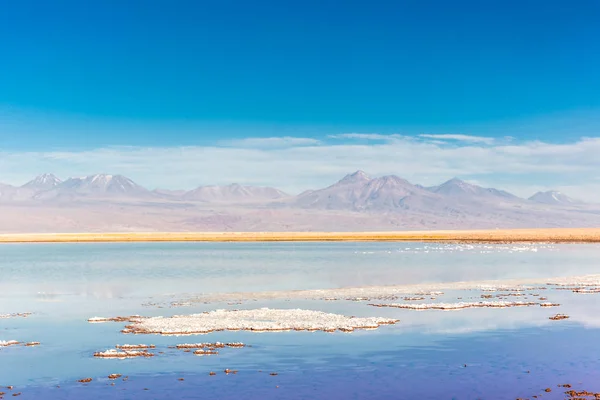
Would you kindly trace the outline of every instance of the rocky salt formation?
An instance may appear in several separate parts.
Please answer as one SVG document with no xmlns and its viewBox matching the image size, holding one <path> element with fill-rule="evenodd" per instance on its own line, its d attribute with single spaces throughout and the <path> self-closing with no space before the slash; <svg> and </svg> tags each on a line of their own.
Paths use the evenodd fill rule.
<svg viewBox="0 0 600 400">
<path fill-rule="evenodd" d="M 499 292 L 497 291 L 506 292 L 521 292 L 534 289 L 533 287 L 527 286 L 512 286 L 500 285 L 496 286 L 492 285 L 478 285 L 473 288 L 485 292 Z"/>
<path fill-rule="evenodd" d="M 447 303 L 410 304 L 369 304 L 370 306 L 379 307 L 387 307 L 416 310 L 457 310 L 469 308 L 503 308 L 525 306 L 533 306 L 537 304 L 533 302 L 523 302 L 519 301 L 515 302 L 499 301 L 494 301 L 490 302 L 469 302 Z"/>
<path fill-rule="evenodd" d="M 580 276 L 568 277 L 549 279 L 547 283 L 549 285 L 556 286 L 560 286 L 587 287 L 591 286 L 600 287 L 600 275 L 589 275 L 585 276 Z"/>
<path fill-rule="evenodd" d="M 572 292 L 576 293 L 585 294 L 591 294 L 600 293 L 600 288 L 594 287 L 592 288 L 578 288 L 572 289 Z"/>
<path fill-rule="evenodd" d="M 20 313 L 4 314 L 0 314 L 0 319 L 16 318 L 19 317 L 24 318 L 29 316 L 33 313 L 29 312 L 24 312 L 26 313 Z"/>
<path fill-rule="evenodd" d="M 5 347 L 21 345 L 27 347 L 31 347 L 38 346 L 42 343 L 36 341 L 23 343 L 15 340 L 4 341 L 0 340 L 0 347 Z"/>
<path fill-rule="evenodd" d="M 223 348 L 226 346 L 222 343 L 218 342 L 214 343 L 189 343 L 179 344 L 175 346 L 178 349 L 203 349 L 207 348 L 208 349 Z"/>
<path fill-rule="evenodd" d="M 234 342 L 232 343 L 227 343 L 226 345 L 227 347 L 236 348 L 242 348 L 247 346 L 243 343 L 239 342 Z"/>
<path fill-rule="evenodd" d="M 192 343 L 194 344 L 187 343 L 183 344 L 179 344 L 175 346 L 178 349 L 212 349 L 229 347 L 234 348 L 241 348 L 247 346 L 243 343 L 239 342 L 227 343 L 216 342 L 214 343 Z"/>
<path fill-rule="evenodd" d="M 570 390 L 565 392 L 569 399 L 575 399 L 579 400 L 588 399 L 596 399 L 596 400 L 600 399 L 600 392 L 592 392 L 584 390 L 580 391 L 572 390 Z"/>
<path fill-rule="evenodd" d="M 395 285 L 325 289 L 282 291 L 219 293 L 202 295 L 184 299 L 179 299 L 170 303 L 171 307 L 201 303 L 216 302 L 228 302 L 254 300 L 297 299 L 334 301 L 346 299 L 365 298 L 373 300 L 393 300 L 405 296 L 418 296 L 425 297 L 442 295 L 443 291 L 454 290 L 475 290 L 483 292 L 506 292 L 518 294 L 526 292 L 545 290 L 550 289 L 544 285 L 550 285 L 550 288 L 557 289 L 563 285 L 570 290 L 586 286 L 600 288 L 600 275 L 587 275 L 556 278 L 541 278 L 483 281 L 450 282 L 426 284 Z M 498 293 L 504 295 L 509 293 Z M 568 288 L 569 284 L 573 288 Z"/>
<path fill-rule="evenodd" d="M 545 302 L 543 303 L 539 303 L 540 307 L 557 307 L 561 305 L 557 303 L 555 303 Z"/>
<path fill-rule="evenodd" d="M 551 320 L 562 320 L 570 318 L 568 315 L 562 314 L 557 314 L 548 318 Z"/>
<path fill-rule="evenodd" d="M 154 349 L 156 346 L 152 344 L 151 345 L 139 344 L 135 345 L 129 344 L 125 344 L 123 345 L 115 345 L 116 349 L 125 350 L 131 350 L 150 349 Z"/>
<path fill-rule="evenodd" d="M 286 331 L 292 330 L 301 331 L 319 331 L 333 332 L 337 330 L 349 332 L 359 329 L 375 329 L 384 324 L 395 324 L 399 320 L 376 317 L 364 318 L 350 317 L 317 311 L 297 309 L 276 309 L 262 308 L 251 310 L 219 310 L 197 314 L 168 317 L 153 317 L 140 320 L 126 327 L 127 331 L 138 334 L 151 334 L 174 335 L 204 334 L 216 331 L 231 330 L 229 331 L 244 330 L 259 332 Z"/>
<path fill-rule="evenodd" d="M 96 323 L 117 322 L 136 322 L 144 318 L 144 317 L 138 315 L 134 315 L 132 316 L 124 317 L 124 316 L 105 318 L 107 317 L 93 317 L 88 319 L 89 324 L 90 323 Z"/>
<path fill-rule="evenodd" d="M 194 351 L 194 355 L 202 356 L 205 355 L 217 355 L 218 353 L 219 352 L 215 350 L 203 349 L 199 349 Z"/>
<path fill-rule="evenodd" d="M 152 357 L 155 355 L 145 350 L 138 351 L 130 350 L 126 350 L 122 351 L 112 349 L 102 352 L 98 352 L 94 353 L 94 357 L 99 358 L 103 358 L 124 359 L 129 358 L 148 357 Z"/>
</svg>

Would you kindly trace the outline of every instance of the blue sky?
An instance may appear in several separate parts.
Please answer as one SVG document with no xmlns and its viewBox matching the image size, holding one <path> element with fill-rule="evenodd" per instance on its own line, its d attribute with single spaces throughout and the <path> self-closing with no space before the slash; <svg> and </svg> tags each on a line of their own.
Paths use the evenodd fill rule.
<svg viewBox="0 0 600 400">
<path fill-rule="evenodd" d="M 539 143 L 563 150 L 579 143 L 583 152 L 591 147 L 586 139 L 599 137 L 600 117 L 600 5 L 597 0 L 563 1 L 276 1 L 104 1 L 90 2 L 59 0 L 52 2 L 25 0 L 3 3 L 0 18 L 0 153 L 0 181 L 14 183 L 45 167 L 72 176 L 95 170 L 127 174 L 150 185 L 224 183 L 227 179 L 274 184 L 296 190 L 324 183 L 347 168 L 362 168 L 375 174 L 394 173 L 422 181 L 440 180 L 455 174 L 479 183 L 515 188 L 556 186 L 570 188 L 585 195 L 590 181 L 598 181 L 597 162 L 578 153 L 563 166 L 576 159 L 581 168 L 572 174 L 518 168 L 513 171 L 459 168 L 460 160 L 441 162 L 448 153 L 467 150 L 503 152 L 508 144 L 526 149 Z M 207 178 L 204 164 L 180 164 L 193 171 L 174 180 L 147 170 L 151 159 L 129 159 L 133 151 L 167 154 L 174 151 L 247 150 L 249 145 L 264 156 L 242 160 L 237 153 L 222 154 L 211 168 L 227 171 L 230 156 L 252 175 L 215 173 Z M 298 146 L 314 152 L 313 166 L 302 176 L 290 172 L 283 178 L 255 176 L 267 172 L 252 166 L 272 163 L 283 153 Z M 437 146 L 439 151 L 421 155 L 441 167 L 436 172 L 408 169 L 397 156 L 418 149 L 409 147 L 408 142 Z M 112 152 L 114 159 L 99 159 L 96 164 L 65 163 L 66 154 L 74 156 Z M 365 158 L 365 151 L 350 152 L 345 146 L 373 151 L 394 144 L 388 160 Z M 556 161 L 551 154 L 543 163 L 525 150 L 517 162 L 543 166 Z M 327 157 L 333 148 L 355 158 L 353 163 Z M 9 161 L 29 160 L 17 173 Z M 467 136 L 489 138 L 475 142 Z"/>
</svg>

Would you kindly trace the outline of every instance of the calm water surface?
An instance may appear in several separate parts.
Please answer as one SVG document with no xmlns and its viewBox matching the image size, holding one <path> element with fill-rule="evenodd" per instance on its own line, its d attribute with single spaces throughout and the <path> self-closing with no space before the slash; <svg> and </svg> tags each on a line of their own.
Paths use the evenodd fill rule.
<svg viewBox="0 0 600 400">
<path fill-rule="evenodd" d="M 23 398 L 67 399 L 92 398 L 148 399 L 163 398 L 339 398 L 506 399 L 539 395 L 544 388 L 553 387 L 543 398 L 563 398 L 558 383 L 569 383 L 600 391 L 600 330 L 600 294 L 577 295 L 565 290 L 545 293 L 551 301 L 561 303 L 560 309 L 533 307 L 503 309 L 472 309 L 450 312 L 374 308 L 360 302 L 286 301 L 248 301 L 241 305 L 199 304 L 184 308 L 161 308 L 142 306 L 149 302 L 160 302 L 192 294 L 245 291 L 317 289 L 359 286 L 567 276 L 600 273 L 600 247 L 593 245 L 468 245 L 408 243 L 332 243 L 244 244 L 167 243 L 161 244 L 70 244 L 0 245 L 0 313 L 34 312 L 29 318 L 0 319 L 0 340 L 41 341 L 42 346 L 0 348 L 0 386 L 14 385 Z M 298 332 L 273 333 L 223 332 L 193 337 L 125 336 L 119 332 L 123 324 L 88 324 L 87 319 L 93 316 L 184 314 L 222 308 L 267 307 L 313 309 L 359 316 L 399 317 L 401 323 L 376 330 L 334 334 Z M 116 360 L 93 359 L 93 352 L 129 343 L 154 343 L 164 354 L 150 359 Z M 200 357 L 167 348 L 179 342 L 241 341 L 253 347 L 226 350 L 214 357 Z M 480 301 L 480 292 L 449 292 L 434 301 Z M 119 372 L 131 378 L 111 386 L 106 375 Z M 550 321 L 547 317 L 558 312 L 570 314 L 569 321 Z M 93 383 L 84 386 L 74 381 L 84 377 L 94 377 Z M 241 372 L 227 376 L 221 372 L 227 367 Z M 218 376 L 208 376 L 209 371 L 219 371 Z"/>
</svg>

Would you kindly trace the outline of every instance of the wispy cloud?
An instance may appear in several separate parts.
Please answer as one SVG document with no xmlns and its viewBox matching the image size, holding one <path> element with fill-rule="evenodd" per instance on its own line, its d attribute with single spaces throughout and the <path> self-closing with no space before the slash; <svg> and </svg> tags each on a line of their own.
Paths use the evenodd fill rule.
<svg viewBox="0 0 600 400">
<path fill-rule="evenodd" d="M 398 134 L 390 134 L 366 133 L 344 133 L 342 134 L 329 135 L 328 138 L 333 139 L 351 139 L 373 141 L 394 141 L 408 137 Z"/>
<path fill-rule="evenodd" d="M 218 144 L 231 147 L 248 147 L 263 148 L 305 146 L 310 146 L 319 145 L 321 141 L 313 138 L 295 137 L 286 136 L 282 137 L 257 137 L 238 139 L 223 141 Z"/>
<path fill-rule="evenodd" d="M 494 138 L 490 137 L 476 136 L 461 134 L 421 134 L 414 136 L 398 134 L 361 133 L 344 133 L 342 134 L 329 135 L 328 138 L 333 139 L 359 140 L 366 141 L 377 141 L 392 142 L 402 140 L 419 140 L 437 144 L 447 144 L 451 142 L 460 143 L 474 143 L 490 145 L 498 141 Z M 509 141 L 508 137 L 504 140 Z"/>
<path fill-rule="evenodd" d="M 475 136 L 460 134 L 420 134 L 419 137 L 422 138 L 439 140 L 444 141 L 453 141 L 475 143 L 479 143 L 491 145 L 496 141 L 494 138 L 489 137 Z"/>
<path fill-rule="evenodd" d="M 274 186 L 292 193 L 325 186 L 354 170 L 362 169 L 373 175 L 396 174 L 416 183 L 433 185 L 455 176 L 479 182 L 483 185 L 509 190 L 523 196 L 530 196 L 534 190 L 559 188 L 567 194 L 586 200 L 600 201 L 597 178 L 600 167 L 600 137 L 581 138 L 570 143 L 548 143 L 537 141 L 517 143 L 493 143 L 482 146 L 480 142 L 464 141 L 450 147 L 436 139 L 423 141 L 399 136 L 392 141 L 368 142 L 338 141 L 328 142 L 315 139 L 290 137 L 258 139 L 254 138 L 208 146 L 170 147 L 107 147 L 82 151 L 60 151 L 38 152 L 0 151 L 0 181 L 19 185 L 39 173 L 52 172 L 63 178 L 103 172 L 124 174 L 150 188 L 158 187 L 187 189 L 202 184 L 225 184 L 233 182 Z"/>
</svg>

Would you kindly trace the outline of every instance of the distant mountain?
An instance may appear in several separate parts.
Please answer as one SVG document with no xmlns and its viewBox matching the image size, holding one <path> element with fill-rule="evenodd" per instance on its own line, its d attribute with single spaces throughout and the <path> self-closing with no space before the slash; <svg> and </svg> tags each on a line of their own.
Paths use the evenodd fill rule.
<svg viewBox="0 0 600 400">
<path fill-rule="evenodd" d="M 270 201 L 288 197 L 288 194 L 272 187 L 250 186 L 244 186 L 237 184 L 232 184 L 225 186 L 202 186 L 183 194 L 182 199 L 191 201 L 214 202 L 235 202 L 258 201 Z"/>
<path fill-rule="evenodd" d="M 362 183 L 366 183 L 370 181 L 371 179 L 364 171 L 360 170 L 359 170 L 355 172 L 347 175 L 339 181 L 338 181 L 336 185 L 358 184 Z"/>
<path fill-rule="evenodd" d="M 63 182 L 53 174 L 43 174 L 38 176 L 32 180 L 23 185 L 22 188 L 27 188 L 32 190 L 37 191 L 49 190 L 54 188 Z"/>
<path fill-rule="evenodd" d="M 580 205 L 584 203 L 574 199 L 560 192 L 556 191 L 546 191 L 544 192 L 538 192 L 529 198 L 529 200 L 538 203 L 550 205 Z"/>
<path fill-rule="evenodd" d="M 48 191 L 40 193 L 35 197 L 39 199 L 47 199 L 61 197 L 85 196 L 90 197 L 94 196 L 107 197 L 113 196 L 122 197 L 146 197 L 151 196 L 151 192 L 134 182 L 130 179 L 121 175 L 115 175 L 99 174 L 97 175 L 88 176 L 77 178 L 70 178 Z"/>
<path fill-rule="evenodd" d="M 169 198 L 178 198 L 183 196 L 186 192 L 185 190 L 176 190 L 160 189 L 156 189 L 151 192 L 160 197 Z"/>
<path fill-rule="evenodd" d="M 304 208 L 315 209 L 348 210 L 361 211 L 359 210 L 387 211 L 397 209 L 420 208 L 437 201 L 439 196 L 416 186 L 401 178 L 392 175 L 371 179 L 363 171 L 359 171 L 346 176 L 335 184 L 323 189 L 305 192 L 296 197 L 294 205 Z"/>
<path fill-rule="evenodd" d="M 5 201 L 11 198 L 15 192 L 17 188 L 13 186 L 6 184 L 0 183 L 0 201 Z"/>
<path fill-rule="evenodd" d="M 11 185 L 5 184 L 0 183 L 0 202 L 21 201 L 27 200 L 31 199 L 35 192 L 34 190 L 27 188 L 20 187 L 16 187 Z"/>
<path fill-rule="evenodd" d="M 149 191 L 124 176 L 103 174 L 69 179 L 63 182 L 50 174 L 42 175 L 19 187 L 0 183 L 0 232 L 152 231 L 179 230 L 221 231 L 295 231 L 347 231 L 421 229 L 444 229 L 568 227 L 600 226 L 600 205 L 581 203 L 558 192 L 537 193 L 527 201 L 502 190 L 481 187 L 456 179 L 431 187 L 420 186 L 394 175 L 372 178 L 362 171 L 355 171 L 328 187 L 306 191 L 296 196 L 290 196 L 274 188 L 237 185 L 217 186 L 203 186 L 190 191 L 160 189 Z"/>
<path fill-rule="evenodd" d="M 509 200 L 521 200 L 520 198 L 505 191 L 492 188 L 483 188 L 483 187 L 468 183 L 457 178 L 454 178 L 438 186 L 428 188 L 428 191 L 449 197 L 473 200 L 490 199 Z"/>
</svg>

